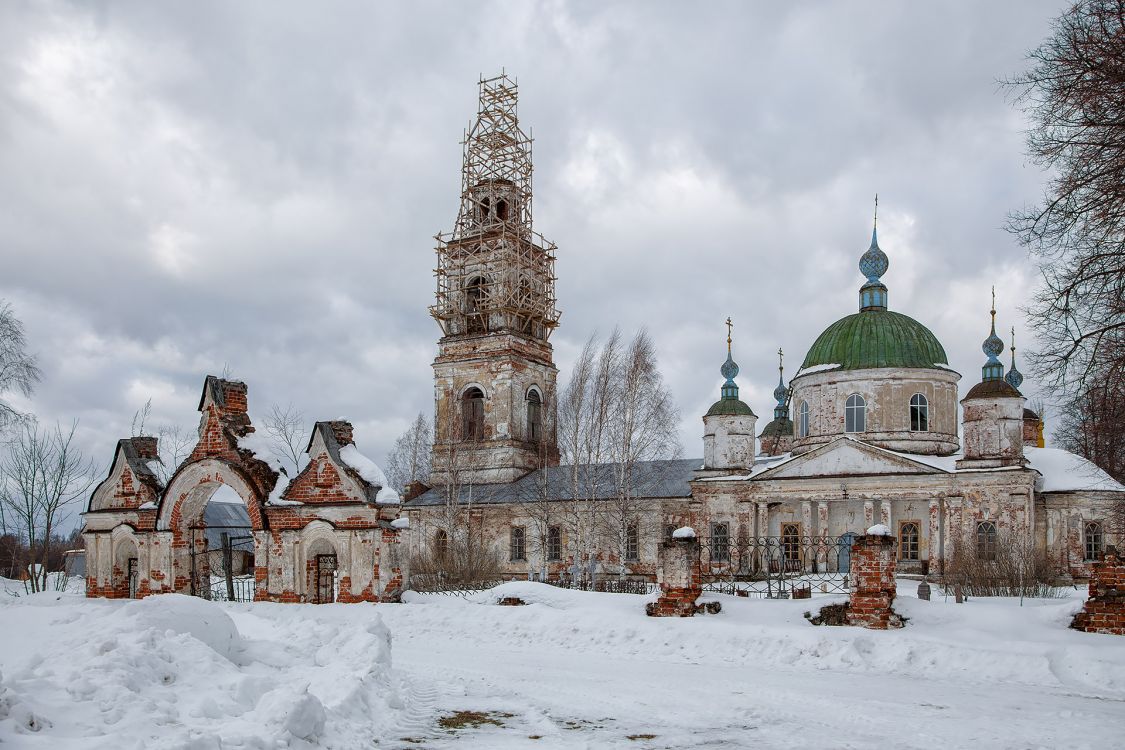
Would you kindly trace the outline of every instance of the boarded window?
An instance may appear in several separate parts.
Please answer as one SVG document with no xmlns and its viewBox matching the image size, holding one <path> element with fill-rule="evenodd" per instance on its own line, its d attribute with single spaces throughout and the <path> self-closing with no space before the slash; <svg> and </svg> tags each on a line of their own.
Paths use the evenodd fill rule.
<svg viewBox="0 0 1125 750">
<path fill-rule="evenodd" d="M 527 399 L 527 429 L 528 439 L 532 442 L 539 442 L 542 438 L 542 404 L 539 392 L 533 389 L 528 392 Z"/>
<path fill-rule="evenodd" d="M 475 387 L 467 390 L 462 397 L 462 439 L 466 441 L 478 441 L 484 438 L 484 394 L 480 389 Z"/>
</svg>

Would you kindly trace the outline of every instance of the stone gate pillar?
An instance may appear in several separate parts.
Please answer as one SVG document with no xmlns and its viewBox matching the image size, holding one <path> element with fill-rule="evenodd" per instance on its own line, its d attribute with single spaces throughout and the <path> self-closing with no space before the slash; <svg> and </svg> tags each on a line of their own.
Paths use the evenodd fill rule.
<svg viewBox="0 0 1125 750">
<path fill-rule="evenodd" d="M 874 629 L 884 629 L 902 627 L 902 619 L 891 609 L 895 595 L 896 540 L 886 527 L 874 526 L 865 535 L 856 537 L 851 547 L 851 565 L 852 585 L 847 616 L 847 624 Z"/>
<path fill-rule="evenodd" d="M 691 536 L 677 537 L 661 543 L 657 568 L 657 577 L 660 588 L 660 595 L 657 601 L 648 603 L 645 610 L 648 615 L 666 617 L 670 616 L 689 617 L 695 614 L 696 602 L 702 593 L 702 581 L 700 557 L 700 546 L 692 530 Z"/>
</svg>

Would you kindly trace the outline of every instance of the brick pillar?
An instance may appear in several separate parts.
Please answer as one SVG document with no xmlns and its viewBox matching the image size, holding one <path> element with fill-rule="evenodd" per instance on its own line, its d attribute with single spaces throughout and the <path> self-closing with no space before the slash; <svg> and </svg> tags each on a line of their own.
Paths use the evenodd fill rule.
<svg viewBox="0 0 1125 750">
<path fill-rule="evenodd" d="M 1082 610 L 1073 619 L 1070 627 L 1081 631 L 1121 635 L 1125 635 L 1125 563 L 1118 554 L 1115 546 L 1107 546 L 1102 561 L 1092 564 L 1089 585 L 1089 597 Z"/>
<path fill-rule="evenodd" d="M 851 550 L 851 565 L 852 587 L 847 615 L 847 624 L 873 629 L 884 629 L 902 627 L 902 620 L 892 609 L 895 593 L 896 540 L 893 536 L 869 535 L 855 538 Z"/>
<path fill-rule="evenodd" d="M 657 577 L 660 588 L 660 595 L 657 601 L 648 603 L 645 612 L 650 616 L 668 617 L 672 616 L 689 617 L 695 614 L 697 600 L 702 592 L 700 554 L 700 545 L 694 537 L 673 539 L 664 542 L 660 545 L 657 572 Z"/>
</svg>

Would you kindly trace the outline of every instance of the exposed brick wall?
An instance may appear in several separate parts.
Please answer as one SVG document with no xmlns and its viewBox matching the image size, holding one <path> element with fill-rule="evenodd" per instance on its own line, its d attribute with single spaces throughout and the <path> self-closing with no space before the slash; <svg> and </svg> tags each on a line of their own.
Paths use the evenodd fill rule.
<svg viewBox="0 0 1125 750">
<path fill-rule="evenodd" d="M 1121 635 L 1125 635 L 1125 564 L 1113 546 L 1107 546 L 1102 561 L 1092 564 L 1089 585 L 1089 597 L 1081 612 L 1074 617 L 1071 627 L 1080 631 Z"/>
<path fill-rule="evenodd" d="M 646 615 L 661 617 L 689 617 L 695 614 L 697 600 L 702 593 L 702 582 L 699 544 L 695 538 L 675 539 L 664 542 L 660 549 L 660 562 L 658 566 L 658 580 L 660 584 L 660 595 L 657 601 L 646 604 Z"/>
<path fill-rule="evenodd" d="M 896 539 L 892 536 L 866 535 L 856 538 L 851 549 L 851 591 L 847 615 L 847 624 L 874 629 L 884 629 L 902 627 L 902 618 L 894 612 L 892 607 L 895 596 Z"/>
</svg>

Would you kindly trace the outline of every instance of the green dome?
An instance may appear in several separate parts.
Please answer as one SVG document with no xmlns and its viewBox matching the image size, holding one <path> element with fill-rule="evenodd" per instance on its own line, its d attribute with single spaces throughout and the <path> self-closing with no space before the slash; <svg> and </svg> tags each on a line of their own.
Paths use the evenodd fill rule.
<svg viewBox="0 0 1125 750">
<path fill-rule="evenodd" d="M 810 349 L 802 365 L 805 368 L 834 364 L 843 370 L 874 368 L 947 368 L 948 359 L 943 347 L 930 330 L 917 321 L 905 315 L 884 309 L 868 309 L 846 317 L 832 324 L 818 338 Z"/>
<path fill-rule="evenodd" d="M 794 424 L 789 418 L 780 418 L 772 421 L 766 426 L 760 436 L 760 438 L 766 438 L 779 436 L 792 437 L 794 434 Z"/>
<path fill-rule="evenodd" d="M 736 398 L 723 398 L 713 404 L 707 412 L 705 416 L 727 415 L 744 416 L 756 416 L 747 404 Z"/>
</svg>

